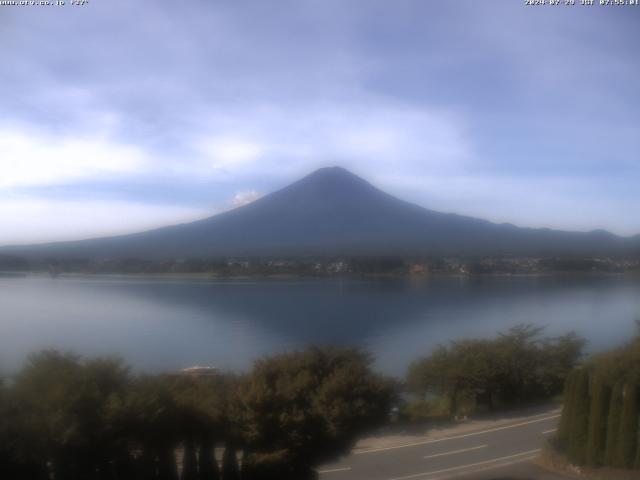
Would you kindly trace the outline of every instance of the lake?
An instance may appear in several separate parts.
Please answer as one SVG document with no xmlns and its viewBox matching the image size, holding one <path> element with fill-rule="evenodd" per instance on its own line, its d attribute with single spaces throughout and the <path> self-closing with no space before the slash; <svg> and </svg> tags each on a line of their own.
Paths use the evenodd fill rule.
<svg viewBox="0 0 640 480">
<path fill-rule="evenodd" d="M 86 355 L 118 354 L 138 371 L 165 371 L 195 365 L 212 365 L 223 369 L 244 370 L 261 355 L 304 347 L 312 343 L 362 346 L 374 355 L 376 368 L 384 373 L 402 375 L 410 362 L 434 348 L 437 344 L 464 337 L 491 336 L 516 324 L 529 323 L 548 326 L 547 332 L 554 335 L 574 330 L 589 340 L 588 349 L 595 351 L 622 343 L 635 333 L 634 319 L 640 318 L 640 279 L 621 276 L 570 277 L 558 276 L 435 277 L 370 281 L 347 279 L 274 280 L 218 280 L 126 277 L 120 276 L 58 277 L 31 276 L 24 278 L 0 278 L 0 370 L 10 372 L 19 367 L 29 353 L 44 348 L 68 349 Z"/>
</svg>

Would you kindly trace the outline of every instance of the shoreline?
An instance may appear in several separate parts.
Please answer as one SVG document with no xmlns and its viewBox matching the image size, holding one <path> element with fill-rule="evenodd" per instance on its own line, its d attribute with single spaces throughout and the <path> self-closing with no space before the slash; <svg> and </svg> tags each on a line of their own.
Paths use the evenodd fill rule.
<svg viewBox="0 0 640 480">
<path fill-rule="evenodd" d="M 283 273 L 265 274 L 221 275 L 213 273 L 189 272 L 134 273 L 126 272 L 63 272 L 53 275 L 45 271 L 0 271 L 0 279 L 10 279 L 36 277 L 63 278 L 118 278 L 141 279 L 176 279 L 209 281 L 232 280 L 337 280 L 359 281 L 409 280 L 413 281 L 445 278 L 450 279 L 513 278 L 596 278 L 621 277 L 640 278 L 640 272 L 633 270 L 620 272 L 581 272 L 563 271 L 520 273 L 452 273 L 402 274 L 354 274 L 350 273 L 340 274 L 306 275 Z"/>
</svg>

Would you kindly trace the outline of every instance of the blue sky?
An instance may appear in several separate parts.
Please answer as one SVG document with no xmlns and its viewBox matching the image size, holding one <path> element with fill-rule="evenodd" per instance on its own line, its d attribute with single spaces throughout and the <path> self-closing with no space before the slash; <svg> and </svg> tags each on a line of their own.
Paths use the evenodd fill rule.
<svg viewBox="0 0 640 480">
<path fill-rule="evenodd" d="M 405 1 L 349 0 L 233 1 L 229 0 L 157 1 L 92 0 L 84 7 L 0 6 L 0 40 L 2 45 L 0 115 L 0 244 L 81 238 L 131 231 L 203 217 L 246 203 L 324 165 L 343 165 L 394 195 L 430 208 L 530 226 L 584 230 L 603 228 L 625 235 L 640 233 L 640 134 L 640 56 L 637 49 L 640 6 L 525 6 L 521 1 Z"/>
</svg>

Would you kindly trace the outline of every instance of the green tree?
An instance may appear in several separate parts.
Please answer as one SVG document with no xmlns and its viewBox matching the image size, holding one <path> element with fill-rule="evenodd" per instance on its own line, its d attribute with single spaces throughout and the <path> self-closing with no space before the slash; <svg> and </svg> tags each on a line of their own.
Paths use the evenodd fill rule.
<svg viewBox="0 0 640 480">
<path fill-rule="evenodd" d="M 621 416 L 618 437 L 617 453 L 615 462 L 616 466 L 627 468 L 633 467 L 636 453 L 638 433 L 638 388 L 637 384 L 633 382 L 629 382 L 625 386 L 623 393 L 623 400 Z"/>
<path fill-rule="evenodd" d="M 57 480 L 93 478 L 96 474 L 105 474 L 110 468 L 110 461 L 121 453 L 122 446 L 116 437 L 112 422 L 112 405 L 118 403 L 125 393 L 128 381 L 128 371 L 119 361 L 108 359 L 83 361 L 77 356 L 50 351 L 45 351 L 31 357 L 16 377 L 13 393 L 16 404 L 15 414 L 19 424 L 19 442 L 15 450 L 19 453 L 26 445 L 32 457 L 37 457 L 40 465 L 52 464 Z"/>
<path fill-rule="evenodd" d="M 538 394 L 541 393 L 545 396 L 553 396 L 563 391 L 565 380 L 581 358 L 583 350 L 586 344 L 586 340 L 578 335 L 574 331 L 558 337 L 545 338 L 541 340 L 539 353 L 540 363 L 537 370 L 537 379 L 536 381 L 539 386 Z"/>
<path fill-rule="evenodd" d="M 578 370 L 574 370 L 567 375 L 564 392 L 563 407 L 557 433 L 558 440 L 562 449 L 566 450 L 571 432 L 571 418 L 574 407 L 576 388 L 576 380 L 579 374 Z"/>
<path fill-rule="evenodd" d="M 614 465 L 618 449 L 618 436 L 620 428 L 620 422 L 622 410 L 623 396 L 623 386 L 622 382 L 617 382 L 613 387 L 609 404 L 609 412 L 607 422 L 607 432 L 605 454 L 604 461 L 605 465 Z"/>
<path fill-rule="evenodd" d="M 577 375 L 574 386 L 575 391 L 573 402 L 573 408 L 570 414 L 570 432 L 568 440 L 568 455 L 571 461 L 581 465 L 585 463 L 587 440 L 588 442 L 588 427 L 590 406 L 589 397 L 589 374 L 588 370 L 584 368 L 580 368 Z"/>
<path fill-rule="evenodd" d="M 457 402 L 458 396 L 465 387 L 468 377 L 458 362 L 457 353 L 444 346 L 439 346 L 430 356 L 414 362 L 409 368 L 407 376 L 407 383 L 411 391 L 421 396 L 424 401 L 431 395 L 439 395 L 448 399 L 449 415 L 454 416 L 458 411 Z"/>
<path fill-rule="evenodd" d="M 542 360 L 541 343 L 541 334 L 545 328 L 528 325 L 519 325 L 499 335 L 496 345 L 502 372 L 500 381 L 502 393 L 505 402 L 511 405 L 520 403 L 526 398 L 534 398 L 540 396 L 539 392 L 540 388 L 537 382 Z"/>
<path fill-rule="evenodd" d="M 230 442 L 228 442 L 225 448 L 223 453 L 222 466 L 222 476 L 223 480 L 240 480 L 240 470 L 238 464 L 237 456 L 237 452 L 235 446 Z"/>
<path fill-rule="evenodd" d="M 10 404 L 9 393 L 0 377 L 0 478 L 20 478 L 20 476 L 26 476 L 24 470 L 26 465 L 20 465 L 26 463 L 25 459 L 21 460 L 16 454 L 14 441 L 12 441 L 16 433 L 15 429 L 16 425 L 12 421 L 14 418 Z M 40 478 L 44 477 L 41 474 Z"/>
<path fill-rule="evenodd" d="M 609 409 L 609 403 L 611 396 L 611 388 L 606 384 L 606 380 L 600 375 L 596 374 L 593 379 L 592 386 L 592 392 L 591 407 L 589 417 L 589 421 L 588 440 L 586 454 L 586 461 L 589 465 L 598 466 L 603 464 L 606 441 L 607 425 L 607 416 Z"/>
<path fill-rule="evenodd" d="M 477 339 L 456 341 L 447 346 L 440 346 L 430 355 L 414 362 L 408 369 L 407 384 L 411 391 L 425 398 L 435 395 L 449 398 L 451 416 L 458 411 L 458 397 L 470 397 L 475 400 L 476 405 L 482 403 L 492 408 L 496 402 L 509 405 L 514 405 L 529 401 L 546 398 L 561 393 L 567 376 L 579 358 L 584 344 L 582 339 L 573 334 L 555 338 L 545 338 L 541 336 L 543 329 L 529 325 L 519 325 L 493 339 Z"/>
<path fill-rule="evenodd" d="M 210 438 L 204 438 L 199 452 L 198 461 L 198 467 L 200 480 L 219 480 L 220 476 L 219 467 L 214 455 L 214 445 Z"/>
<path fill-rule="evenodd" d="M 247 452 L 247 463 L 252 464 L 254 471 L 261 469 L 260 459 L 269 459 L 268 469 L 280 471 L 281 479 L 303 479 L 313 477 L 313 467 L 330 460 L 348 451 L 362 432 L 382 423 L 387 418 L 393 397 L 389 382 L 371 371 L 369 356 L 356 349 L 322 348 L 311 348 L 305 351 L 273 356 L 258 360 L 239 393 L 239 402 L 243 407 L 242 436 Z M 277 458 L 284 464 L 276 466 Z"/>
<path fill-rule="evenodd" d="M 175 455 L 175 451 L 179 444 L 183 442 L 186 436 L 183 421 L 184 417 L 182 409 L 176 401 L 167 378 L 152 376 L 142 376 L 135 379 L 127 393 L 126 399 L 120 409 L 119 424 L 121 431 L 125 433 L 129 440 L 142 454 L 137 466 L 144 476 L 153 477 L 153 472 L 157 471 L 157 477 L 161 480 L 176 480 L 178 475 Z"/>
<path fill-rule="evenodd" d="M 183 468 L 183 479 L 195 478 L 198 474 L 202 480 L 217 480 L 220 475 L 218 465 L 213 455 L 216 439 L 221 440 L 227 435 L 232 417 L 229 411 L 230 400 L 229 395 L 234 386 L 234 377 L 229 375 L 218 374 L 210 376 L 196 376 L 182 375 L 169 380 L 170 390 L 177 407 L 180 412 L 181 424 L 181 433 L 184 439 L 185 457 Z M 201 454 L 196 457 L 197 450 Z"/>
<path fill-rule="evenodd" d="M 198 480 L 198 462 L 197 458 L 196 449 L 193 442 L 188 440 L 184 445 L 183 450 L 182 471 L 181 480 Z"/>
<path fill-rule="evenodd" d="M 290 454 L 285 448 L 274 452 L 262 453 L 254 453 L 248 456 L 246 461 L 243 463 L 242 474 L 242 480 L 278 480 L 290 478 L 294 478 L 302 480 L 308 480 L 317 478 L 317 474 L 312 471 L 308 471 L 305 476 L 300 476 L 291 469 L 292 461 Z"/>
</svg>

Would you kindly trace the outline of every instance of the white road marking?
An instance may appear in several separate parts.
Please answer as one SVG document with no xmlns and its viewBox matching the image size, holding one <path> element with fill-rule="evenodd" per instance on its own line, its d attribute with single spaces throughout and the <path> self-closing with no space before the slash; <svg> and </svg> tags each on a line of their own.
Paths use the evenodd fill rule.
<svg viewBox="0 0 640 480">
<path fill-rule="evenodd" d="M 473 470 L 465 472 L 458 472 L 448 475 L 437 477 L 432 477 L 427 480 L 448 480 L 465 476 L 506 467 L 517 464 L 529 461 L 534 460 L 539 456 L 537 455 L 531 455 L 533 456 L 521 457 L 513 461 L 502 462 L 491 465 L 473 469 Z"/>
<path fill-rule="evenodd" d="M 529 456 L 526 460 L 533 458 L 531 455 L 535 453 L 539 453 L 542 449 L 536 449 L 511 455 L 497 458 L 474 463 L 427 472 L 418 473 L 399 477 L 395 477 L 388 480 L 404 480 L 440 474 L 441 473 L 451 472 L 488 464 L 493 463 L 499 463 L 505 460 L 509 460 L 518 457 Z M 499 466 L 509 465 L 504 463 Z M 520 461 L 526 461 L 522 458 Z"/>
<path fill-rule="evenodd" d="M 435 454 L 424 456 L 425 459 L 435 458 L 438 457 L 450 455 L 467 452 L 485 448 L 489 446 L 485 444 L 486 445 L 482 445 L 474 447 L 463 449 L 452 451 Z"/>
<path fill-rule="evenodd" d="M 500 427 L 496 427 L 491 429 L 448 437 L 405 444 L 359 451 L 352 454 L 356 455 L 365 454 L 391 450 L 402 448 L 431 444 L 451 440 L 459 439 L 509 429 L 532 424 L 560 417 L 562 415 L 559 414 L 543 418 Z"/>
<path fill-rule="evenodd" d="M 332 469 L 320 470 L 316 473 L 320 474 L 323 474 L 339 472 L 346 471 L 350 471 L 351 469 L 351 467 L 345 467 L 341 468 L 336 468 Z"/>
<path fill-rule="evenodd" d="M 549 429 L 551 430 L 547 430 L 540 432 L 543 434 L 548 434 L 553 433 L 557 431 L 557 429 Z"/>
</svg>

